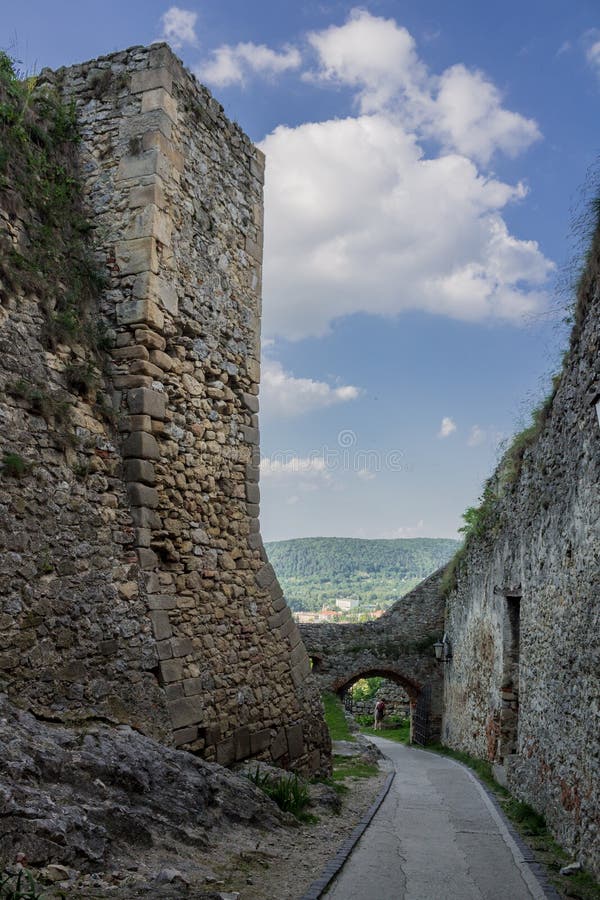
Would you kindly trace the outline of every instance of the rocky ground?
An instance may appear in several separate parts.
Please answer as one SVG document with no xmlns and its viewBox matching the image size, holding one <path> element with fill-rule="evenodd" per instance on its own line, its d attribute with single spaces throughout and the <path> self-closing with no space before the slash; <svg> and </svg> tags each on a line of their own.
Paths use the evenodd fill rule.
<svg viewBox="0 0 600 900">
<path fill-rule="evenodd" d="M 61 896 L 87 898 L 185 897 L 208 900 L 233 897 L 242 900 L 298 900 L 373 801 L 385 777 L 384 773 L 368 779 L 346 779 L 349 790 L 340 796 L 328 786 L 311 786 L 311 813 L 319 821 L 303 824 L 280 810 L 248 778 L 164 746 L 128 728 L 98 723 L 75 729 L 36 719 L 0 698 L 0 862 L 12 866 L 21 860 L 44 886 L 44 897 Z"/>
</svg>

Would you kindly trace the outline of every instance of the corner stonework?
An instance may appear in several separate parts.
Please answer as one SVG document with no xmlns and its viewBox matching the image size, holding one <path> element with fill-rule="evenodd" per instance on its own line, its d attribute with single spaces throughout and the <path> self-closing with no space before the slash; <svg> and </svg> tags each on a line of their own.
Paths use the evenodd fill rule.
<svg viewBox="0 0 600 900">
<path fill-rule="evenodd" d="M 97 219 L 98 251 L 107 262 L 111 280 L 102 312 L 115 332 L 111 377 L 122 442 L 123 468 L 139 566 L 140 594 L 145 597 L 156 649 L 156 671 L 170 716 L 174 744 L 225 764 L 253 756 L 311 772 L 329 767 L 330 743 L 306 651 L 264 550 L 259 525 L 260 494 L 259 405 L 264 156 L 224 115 L 221 107 L 185 69 L 165 44 L 139 47 L 55 73 L 66 95 L 75 99 L 82 127 L 87 197 Z M 101 96 L 90 87 L 100 71 L 106 90 Z"/>
</svg>

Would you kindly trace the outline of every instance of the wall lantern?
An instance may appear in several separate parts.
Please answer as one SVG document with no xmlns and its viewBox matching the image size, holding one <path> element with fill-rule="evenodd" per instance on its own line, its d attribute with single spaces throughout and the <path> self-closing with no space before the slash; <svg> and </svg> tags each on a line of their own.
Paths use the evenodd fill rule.
<svg viewBox="0 0 600 900">
<path fill-rule="evenodd" d="M 445 632 L 442 641 L 438 641 L 433 645 L 435 654 L 436 661 L 449 662 L 452 658 L 452 650 L 451 645 L 446 633 Z"/>
</svg>

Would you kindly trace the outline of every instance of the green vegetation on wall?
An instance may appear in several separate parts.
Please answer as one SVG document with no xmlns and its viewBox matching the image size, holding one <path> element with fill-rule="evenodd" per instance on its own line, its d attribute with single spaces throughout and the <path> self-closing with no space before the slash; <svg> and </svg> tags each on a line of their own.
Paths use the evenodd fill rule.
<svg viewBox="0 0 600 900">
<path fill-rule="evenodd" d="M 85 214 L 78 168 L 79 137 L 74 106 L 64 104 L 58 94 L 47 85 L 38 85 L 36 77 L 20 78 L 7 54 L 0 50 L 0 200 L 11 221 L 24 223 L 25 229 L 16 244 L 6 232 L 0 232 L 0 303 L 21 291 L 37 297 L 45 317 L 45 339 L 48 346 L 84 340 L 87 346 L 102 349 L 106 339 L 95 318 L 96 305 L 103 282 L 89 248 L 88 239 L 92 226 Z"/>
</svg>

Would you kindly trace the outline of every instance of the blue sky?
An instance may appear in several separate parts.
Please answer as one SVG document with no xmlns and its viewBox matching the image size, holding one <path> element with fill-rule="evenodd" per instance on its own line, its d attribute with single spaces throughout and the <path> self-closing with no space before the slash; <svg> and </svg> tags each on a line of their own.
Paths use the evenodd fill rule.
<svg viewBox="0 0 600 900">
<path fill-rule="evenodd" d="M 595 0 L 508 0 L 499 7 L 474 0 L 348 3 L 342 2 L 184 2 L 175 6 L 153 0 L 93 3 L 65 1 L 2 5 L 0 43 L 30 71 L 72 63 L 164 37 L 267 155 L 262 422 L 262 526 L 265 539 L 318 535 L 381 537 L 455 536 L 462 511 L 476 499 L 506 440 L 545 390 L 565 339 L 560 306 L 566 302 L 564 269 L 578 249 L 571 235 L 572 211 L 581 205 L 580 190 L 600 144 L 595 112 L 600 96 L 600 11 Z"/>
</svg>

